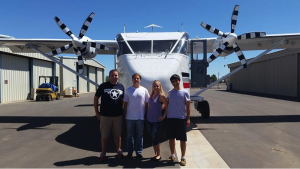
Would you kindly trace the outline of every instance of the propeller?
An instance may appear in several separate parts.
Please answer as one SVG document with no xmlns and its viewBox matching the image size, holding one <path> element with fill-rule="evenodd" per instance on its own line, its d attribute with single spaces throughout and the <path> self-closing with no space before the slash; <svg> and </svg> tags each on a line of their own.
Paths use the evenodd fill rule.
<svg viewBox="0 0 300 169">
<path fill-rule="evenodd" d="M 83 74 L 84 68 L 84 63 L 83 59 L 85 54 L 87 53 L 87 49 L 92 47 L 93 48 L 105 50 L 111 49 L 107 46 L 101 43 L 88 41 L 89 39 L 84 36 L 88 29 L 91 23 L 93 18 L 96 14 L 92 12 L 87 18 L 83 24 L 78 37 L 76 37 L 68 27 L 67 27 L 56 15 L 54 19 L 55 21 L 62 31 L 72 39 L 72 43 L 61 47 L 54 50 L 46 54 L 49 56 L 53 56 L 61 53 L 67 50 L 72 47 L 73 47 L 73 52 L 77 55 L 78 61 L 78 70 L 79 74 Z M 91 53 L 94 54 L 96 53 Z"/>
<path fill-rule="evenodd" d="M 231 22 L 231 32 L 229 33 L 224 33 L 218 29 L 215 28 L 210 25 L 203 22 L 201 24 L 202 27 L 208 31 L 216 35 L 218 35 L 223 43 L 219 48 L 215 50 L 213 54 L 207 59 L 208 63 L 212 62 L 214 60 L 227 48 L 233 48 L 240 61 L 244 68 L 245 69 L 247 69 L 247 62 L 245 57 L 238 45 L 237 42 L 238 39 L 249 39 L 253 38 L 262 37 L 266 35 L 266 33 L 264 32 L 252 32 L 243 34 L 238 36 L 234 33 L 236 27 L 239 10 L 239 5 L 235 5 L 234 9 L 232 13 Z"/>
</svg>

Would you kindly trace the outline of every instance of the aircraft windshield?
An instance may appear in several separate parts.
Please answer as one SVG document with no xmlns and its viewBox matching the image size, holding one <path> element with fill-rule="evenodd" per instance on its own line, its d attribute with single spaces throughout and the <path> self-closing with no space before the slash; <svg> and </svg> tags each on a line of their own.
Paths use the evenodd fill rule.
<svg viewBox="0 0 300 169">
<path fill-rule="evenodd" d="M 135 53 L 151 53 L 151 41 L 128 41 L 128 43 L 132 49 Z"/>
<path fill-rule="evenodd" d="M 174 53 L 187 54 L 188 48 L 188 39 L 187 41 L 188 37 L 188 35 L 186 32 L 181 39 L 180 39 L 173 52 Z"/>
<path fill-rule="evenodd" d="M 125 42 L 118 42 L 118 56 L 125 54 L 132 54 L 132 53 Z"/>
<path fill-rule="evenodd" d="M 170 52 L 174 45 L 175 45 L 176 41 L 177 40 L 154 40 L 153 43 L 153 53 L 157 53 L 168 52 L 166 53 Z"/>
</svg>

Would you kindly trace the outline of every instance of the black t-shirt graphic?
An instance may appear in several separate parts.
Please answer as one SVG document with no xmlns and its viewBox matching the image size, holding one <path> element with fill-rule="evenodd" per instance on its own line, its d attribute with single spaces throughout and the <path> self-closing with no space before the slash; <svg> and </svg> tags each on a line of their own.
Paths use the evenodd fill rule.
<svg viewBox="0 0 300 169">
<path fill-rule="evenodd" d="M 122 100 L 124 96 L 124 86 L 120 83 L 115 84 L 111 84 L 108 80 L 108 82 L 103 83 L 99 86 L 95 95 L 97 97 L 101 97 L 100 115 L 103 116 L 119 116 L 123 114 L 122 107 Z"/>
</svg>

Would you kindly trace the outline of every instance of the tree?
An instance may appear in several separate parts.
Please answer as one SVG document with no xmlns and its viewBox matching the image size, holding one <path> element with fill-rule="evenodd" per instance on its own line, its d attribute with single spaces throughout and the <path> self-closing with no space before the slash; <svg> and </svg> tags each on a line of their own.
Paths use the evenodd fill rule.
<svg viewBox="0 0 300 169">
<path fill-rule="evenodd" d="M 109 76 L 106 76 L 105 82 L 109 81 Z"/>
<path fill-rule="evenodd" d="M 212 74 L 210 78 L 211 82 L 215 82 L 217 79 L 216 75 L 214 73 L 213 76 Z"/>
</svg>

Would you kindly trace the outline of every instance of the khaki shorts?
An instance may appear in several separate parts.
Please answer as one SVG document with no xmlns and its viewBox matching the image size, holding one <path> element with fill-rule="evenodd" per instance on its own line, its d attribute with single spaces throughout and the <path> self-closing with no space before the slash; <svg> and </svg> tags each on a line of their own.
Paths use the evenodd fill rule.
<svg viewBox="0 0 300 169">
<path fill-rule="evenodd" d="M 124 116 L 111 117 L 105 116 L 101 116 L 100 127 L 101 137 L 104 138 L 108 138 L 108 137 L 110 133 L 112 127 L 112 130 L 115 137 L 121 137 L 122 127 L 122 123 L 123 119 L 121 118 Z"/>
</svg>

